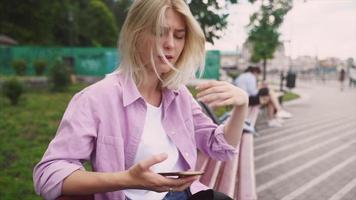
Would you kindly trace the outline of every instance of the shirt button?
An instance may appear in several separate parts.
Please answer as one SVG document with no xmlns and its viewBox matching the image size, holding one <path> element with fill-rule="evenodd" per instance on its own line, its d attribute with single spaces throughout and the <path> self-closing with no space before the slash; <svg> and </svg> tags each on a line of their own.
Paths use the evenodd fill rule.
<svg viewBox="0 0 356 200">
<path fill-rule="evenodd" d="M 170 133 L 173 135 L 175 135 L 175 132 L 173 131 Z"/>
<path fill-rule="evenodd" d="M 186 151 L 185 156 L 187 156 L 188 158 L 189 155 Z"/>
</svg>

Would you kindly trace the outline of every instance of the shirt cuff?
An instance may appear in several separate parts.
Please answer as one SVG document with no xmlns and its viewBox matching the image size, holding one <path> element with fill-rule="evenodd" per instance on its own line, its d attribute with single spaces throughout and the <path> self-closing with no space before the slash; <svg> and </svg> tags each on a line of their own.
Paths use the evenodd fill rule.
<svg viewBox="0 0 356 200">
<path fill-rule="evenodd" d="M 212 144 L 212 151 L 220 155 L 219 158 L 219 159 L 224 160 L 230 160 L 239 153 L 239 150 L 228 143 L 224 135 L 224 125 L 222 124 L 223 125 L 219 125 L 214 132 L 214 140 Z"/>
<path fill-rule="evenodd" d="M 62 193 L 63 180 L 75 171 L 78 170 L 84 170 L 83 166 L 77 165 L 78 164 L 68 163 L 59 162 L 54 164 L 50 167 L 52 168 L 48 170 L 48 174 L 43 174 L 42 178 L 41 182 L 42 181 L 46 182 L 44 186 L 40 192 L 40 195 L 46 199 L 55 199 L 61 195 Z M 42 179 L 47 179 L 45 180 Z"/>
</svg>

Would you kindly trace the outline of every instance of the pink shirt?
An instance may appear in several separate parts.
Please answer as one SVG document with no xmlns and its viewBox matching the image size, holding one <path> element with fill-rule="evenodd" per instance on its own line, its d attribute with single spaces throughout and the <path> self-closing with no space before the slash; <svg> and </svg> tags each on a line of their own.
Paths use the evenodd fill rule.
<svg viewBox="0 0 356 200">
<path fill-rule="evenodd" d="M 33 177 L 36 192 L 47 199 L 54 199 L 61 195 L 63 179 L 76 170 L 84 170 L 82 162 L 90 159 L 93 171 L 104 172 L 113 172 L 126 170 L 132 166 L 143 130 L 146 111 L 146 105 L 144 101 L 132 79 L 126 78 L 121 74 L 115 73 L 77 93 L 70 102 L 64 114 L 56 135 L 49 145 L 42 159 L 34 168 Z M 183 166 L 188 170 L 194 170 L 197 158 L 197 148 L 213 158 L 220 160 L 230 160 L 238 151 L 226 142 L 223 133 L 223 125 L 217 126 L 205 115 L 186 87 L 182 86 L 177 90 L 164 89 L 162 100 L 163 111 L 162 124 L 165 131 L 177 147 L 182 157 Z M 95 194 L 95 199 L 112 199 L 125 200 L 124 195 L 122 191 Z M 196 180 L 191 186 L 191 192 L 195 193 L 208 188 Z"/>
</svg>

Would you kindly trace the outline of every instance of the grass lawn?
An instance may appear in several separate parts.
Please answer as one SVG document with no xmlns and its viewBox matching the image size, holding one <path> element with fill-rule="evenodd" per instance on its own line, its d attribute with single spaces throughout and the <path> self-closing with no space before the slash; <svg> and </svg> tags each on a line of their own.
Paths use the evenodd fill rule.
<svg viewBox="0 0 356 200">
<path fill-rule="evenodd" d="M 282 100 L 283 102 L 292 101 L 290 100 L 298 99 L 300 96 L 298 94 L 291 92 L 287 92 L 283 95 Z"/>
<path fill-rule="evenodd" d="M 84 85 L 76 85 L 71 87 L 69 91 L 64 93 L 51 93 L 44 91 L 29 92 L 22 96 L 18 106 L 11 106 L 9 100 L 3 96 L 0 96 L 0 187 L 0 199 L 6 200 L 23 199 L 21 200 L 42 199 L 35 194 L 33 187 L 32 171 L 35 164 L 40 160 L 46 149 L 49 142 L 54 136 L 58 127 L 61 118 L 69 101 L 74 93 L 85 87 Z"/>
</svg>

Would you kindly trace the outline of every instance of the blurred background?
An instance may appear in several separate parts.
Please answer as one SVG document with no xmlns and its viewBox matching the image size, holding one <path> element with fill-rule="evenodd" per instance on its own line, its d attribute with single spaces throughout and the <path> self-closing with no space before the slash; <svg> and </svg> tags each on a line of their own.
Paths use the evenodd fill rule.
<svg viewBox="0 0 356 200">
<path fill-rule="evenodd" d="M 0 0 L 0 178 L 0 199 L 40 199 L 34 192 L 32 178 L 32 169 L 41 158 L 49 142 L 53 138 L 64 111 L 69 101 L 74 94 L 88 85 L 102 79 L 105 75 L 115 70 L 120 62 L 120 54 L 117 50 L 117 40 L 129 6 L 133 0 L 17 0 Z M 203 29 L 206 37 L 206 70 L 200 79 L 226 80 L 231 82 L 250 65 L 259 65 L 263 70 L 261 80 L 269 83 L 272 87 L 286 95 L 286 100 L 297 98 L 308 92 L 308 86 L 314 85 L 339 89 L 340 72 L 345 74 L 345 88 L 355 94 L 356 78 L 356 0 L 187 0 L 191 10 Z M 220 116 L 230 108 L 217 111 Z M 354 96 L 347 97 L 356 100 Z"/>
</svg>

